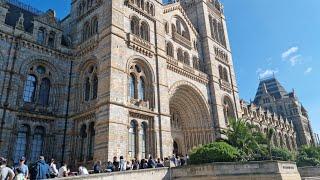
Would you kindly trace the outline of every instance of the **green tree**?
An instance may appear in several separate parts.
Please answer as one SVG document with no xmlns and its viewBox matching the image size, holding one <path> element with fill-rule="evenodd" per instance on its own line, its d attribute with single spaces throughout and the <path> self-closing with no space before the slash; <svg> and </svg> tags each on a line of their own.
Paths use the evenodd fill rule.
<svg viewBox="0 0 320 180">
<path fill-rule="evenodd" d="M 234 162 L 238 160 L 240 156 L 240 152 L 237 148 L 233 147 L 225 142 L 212 142 L 214 143 L 207 144 L 203 146 L 198 147 L 192 150 L 190 154 L 190 163 L 193 164 L 199 164 L 217 162 Z"/>
<path fill-rule="evenodd" d="M 241 119 L 237 120 L 233 119 L 230 119 L 229 122 L 230 127 L 226 132 L 226 134 L 228 138 L 228 143 L 233 146 L 241 150 L 243 155 L 243 160 L 252 160 L 256 159 L 258 154 L 258 159 L 261 159 L 265 154 L 265 149 L 262 144 L 265 144 L 266 140 L 265 136 L 258 130 L 257 126 L 252 125 L 248 123 Z"/>
<path fill-rule="evenodd" d="M 299 167 L 306 166 L 320 166 L 320 147 L 315 147 L 303 146 L 305 147 L 301 147 L 299 150 L 297 158 L 297 164 Z"/>
</svg>

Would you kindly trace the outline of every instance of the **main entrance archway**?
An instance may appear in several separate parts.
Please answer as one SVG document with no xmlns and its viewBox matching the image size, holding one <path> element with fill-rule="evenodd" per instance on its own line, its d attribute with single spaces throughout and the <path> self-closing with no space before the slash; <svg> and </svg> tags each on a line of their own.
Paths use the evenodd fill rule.
<svg viewBox="0 0 320 180">
<path fill-rule="evenodd" d="M 197 89 L 187 84 L 183 84 L 176 87 L 171 94 L 170 103 L 171 125 L 171 131 L 173 142 L 173 152 L 179 155 L 184 155 L 188 153 L 193 148 L 198 146 L 202 144 L 206 144 L 213 141 L 213 137 L 214 133 L 213 126 L 210 116 L 209 109 L 199 91 L 195 90 Z"/>
</svg>

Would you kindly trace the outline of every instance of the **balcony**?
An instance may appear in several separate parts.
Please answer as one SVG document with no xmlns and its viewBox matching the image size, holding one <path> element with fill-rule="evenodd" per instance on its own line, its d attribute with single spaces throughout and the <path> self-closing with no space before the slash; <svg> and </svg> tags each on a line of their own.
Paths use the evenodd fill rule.
<svg viewBox="0 0 320 180">
<path fill-rule="evenodd" d="M 222 79 L 219 80 L 220 84 L 220 88 L 225 91 L 231 93 L 232 87 L 230 83 Z"/>
<path fill-rule="evenodd" d="M 155 49 L 154 51 L 154 46 L 149 42 L 133 34 L 129 33 L 127 35 L 128 46 L 136 51 L 141 53 L 147 56 L 151 57 L 154 55 Z"/>
<path fill-rule="evenodd" d="M 96 34 L 92 36 L 81 43 L 80 43 L 78 47 L 77 46 L 78 55 L 83 54 L 81 53 L 89 51 L 91 50 L 95 48 L 93 47 L 96 47 L 98 43 L 99 39 L 99 35 L 97 34 Z"/>
<path fill-rule="evenodd" d="M 181 35 L 176 32 L 172 32 L 172 36 L 173 40 L 180 44 L 189 49 L 192 49 L 192 44 L 190 40 Z"/>
</svg>

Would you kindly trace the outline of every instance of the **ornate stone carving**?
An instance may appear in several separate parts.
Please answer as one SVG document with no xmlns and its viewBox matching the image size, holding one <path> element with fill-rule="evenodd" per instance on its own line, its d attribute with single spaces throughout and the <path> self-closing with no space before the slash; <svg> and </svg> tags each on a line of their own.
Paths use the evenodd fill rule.
<svg viewBox="0 0 320 180">
<path fill-rule="evenodd" d="M 154 53 L 154 46 L 149 42 L 131 33 L 128 33 L 127 36 L 128 46 L 132 49 L 136 51 L 149 57 L 153 57 Z"/>
<path fill-rule="evenodd" d="M 226 64 L 229 64 L 229 58 L 227 53 L 223 50 L 217 47 L 214 47 L 215 55 L 216 55 L 215 58 L 220 61 Z"/>
<path fill-rule="evenodd" d="M 172 32 L 172 36 L 173 40 L 180 44 L 188 49 L 191 49 L 192 48 L 192 44 L 191 41 L 179 34 L 175 32 Z"/>
</svg>

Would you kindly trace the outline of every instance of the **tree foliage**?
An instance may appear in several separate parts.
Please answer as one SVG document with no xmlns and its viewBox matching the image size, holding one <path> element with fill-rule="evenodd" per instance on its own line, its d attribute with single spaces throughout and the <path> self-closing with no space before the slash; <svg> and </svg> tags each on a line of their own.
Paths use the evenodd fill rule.
<svg viewBox="0 0 320 180">
<path fill-rule="evenodd" d="M 301 148 L 300 148 L 298 153 L 297 160 L 297 164 L 299 167 L 308 166 L 320 166 L 320 147 L 311 147 L 305 146 Z"/>
<path fill-rule="evenodd" d="M 240 152 L 237 148 L 233 147 L 225 142 L 215 142 L 193 149 L 193 150 L 190 155 L 190 163 L 193 164 L 199 164 L 217 162 L 233 162 L 238 160 L 240 156 Z"/>
<path fill-rule="evenodd" d="M 285 149 L 276 147 L 273 147 L 271 151 L 272 151 L 272 156 L 275 160 L 286 161 L 290 161 L 294 160 L 294 158 L 293 154 L 289 151 Z"/>
<path fill-rule="evenodd" d="M 268 153 L 267 148 L 267 140 L 264 134 L 259 131 L 257 126 L 246 123 L 244 120 L 240 119 L 239 120 L 231 119 L 229 124 L 230 126 L 229 130 L 227 130 L 226 134 L 228 138 L 228 143 L 233 146 L 241 150 L 242 152 L 242 159 L 243 161 L 252 160 L 265 160 Z"/>
</svg>

